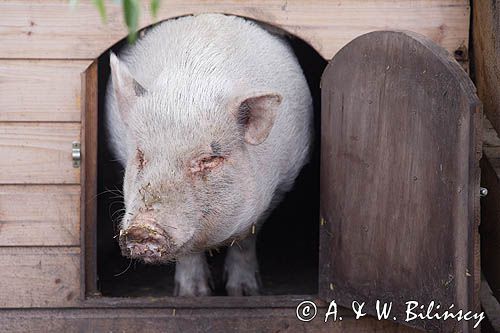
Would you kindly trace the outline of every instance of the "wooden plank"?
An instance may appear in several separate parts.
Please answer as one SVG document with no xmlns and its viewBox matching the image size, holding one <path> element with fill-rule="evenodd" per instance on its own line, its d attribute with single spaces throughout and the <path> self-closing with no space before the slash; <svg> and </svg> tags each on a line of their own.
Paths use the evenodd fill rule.
<svg viewBox="0 0 500 333">
<path fill-rule="evenodd" d="M 71 61 L 47 60 L 43 61 L 29 60 L 5 60 L 0 60 L 0 100 L 2 104 L 2 109 L 0 113 L 0 121 L 63 121 L 76 122 L 80 121 L 80 95 L 81 91 L 80 80 L 80 75 L 89 64 L 89 61 Z"/>
<path fill-rule="evenodd" d="M 368 313 L 375 310 L 375 300 L 393 301 L 393 315 L 403 324 L 405 319 L 405 301 L 414 300 L 424 307 L 434 301 L 447 309 L 452 303 L 456 308 L 480 313 L 479 294 L 479 159 L 481 155 L 481 106 L 469 77 L 447 52 L 422 36 L 401 32 L 374 32 L 355 39 L 335 56 L 323 74 L 322 85 L 321 177 L 321 214 L 323 218 L 320 243 L 320 297 L 337 300 L 342 306 L 349 306 L 353 300 L 365 300 Z M 431 331 L 448 332 L 471 332 L 471 322 L 415 320 L 405 324 Z"/>
<path fill-rule="evenodd" d="M 399 1 L 387 0 L 312 1 L 294 0 L 237 0 L 215 1 L 187 0 L 162 1 L 158 15 L 158 21 L 193 13 L 218 12 L 244 16 L 278 26 L 302 38 L 316 48 L 323 57 L 329 59 L 341 48 L 355 37 L 370 31 L 388 29 L 411 30 L 427 36 L 451 52 L 468 44 L 469 16 L 469 0 L 403 0 Z M 0 58 L 82 58 L 91 59 L 97 57 L 115 43 L 126 36 L 120 9 L 116 4 L 107 4 L 108 24 L 103 25 L 97 11 L 90 1 L 81 1 L 73 11 L 65 0 L 30 1 L 16 0 L 1 0 L 0 5 L 0 15 L 2 42 L 0 50 Z M 142 14 L 140 18 L 140 27 L 144 27 L 152 23 L 148 8 L 149 0 L 143 0 Z"/>
<path fill-rule="evenodd" d="M 61 186 L 55 185 L 0 185 L 0 246 L 78 246 L 80 242 L 79 238 L 80 226 L 79 222 L 80 202 L 80 187 L 76 185 Z"/>
<path fill-rule="evenodd" d="M 118 297 L 104 296 L 90 297 L 80 304 L 79 307 L 92 308 L 174 308 L 178 309 L 221 308 L 229 308 L 233 309 L 240 308 L 296 308 L 298 304 L 305 300 L 311 300 L 319 307 L 325 307 L 328 305 L 325 301 L 321 300 L 315 295 L 272 295 L 247 297 L 231 296 L 221 296 L 199 297 L 194 303 L 192 297 L 177 297 L 169 296 L 151 297 L 147 296 L 139 297 Z M 353 315 L 353 311 L 349 309 L 339 308 L 339 315 L 348 317 Z"/>
<path fill-rule="evenodd" d="M 78 303 L 80 289 L 80 268 L 79 248 L 71 248 L 59 247 L 55 248 L 41 247 L 0 247 L 0 307 L 5 308 L 36 307 L 51 307 L 72 306 Z"/>
<path fill-rule="evenodd" d="M 473 47 L 474 76 L 478 91 L 479 96 L 484 105 L 484 109 L 485 113 L 493 125 L 497 132 L 500 132 L 500 33 L 500 6 L 496 0 L 481 0 L 479 1 L 473 1 L 473 14 L 472 25 Z"/>
<path fill-rule="evenodd" d="M 82 93 L 85 98 L 82 108 L 83 119 L 82 124 L 82 143 L 81 147 L 84 158 L 81 165 L 81 178 L 82 190 L 81 205 L 82 209 L 81 214 L 81 219 L 83 226 L 81 229 L 81 236 L 83 241 L 84 247 L 82 251 L 82 270 L 84 277 L 82 280 L 82 297 L 89 295 L 99 295 L 97 283 L 97 202 L 95 199 L 97 195 L 97 182 L 98 126 L 98 62 L 94 61 L 81 78 L 83 88 Z"/>
<path fill-rule="evenodd" d="M 79 141 L 80 123 L 0 123 L 0 184 L 26 183 L 39 184 L 57 183 L 76 184 L 80 183 L 80 168 L 73 168 L 71 152 L 73 141 Z"/>
<path fill-rule="evenodd" d="M 352 317 L 337 321 L 324 322 L 324 315 L 327 309 L 321 309 L 316 318 L 309 322 L 300 322 L 295 315 L 295 309 L 188 309 L 153 309 L 132 308 L 128 309 L 84 309 L 24 310 L 0 310 L 0 326 L 4 331 L 12 333 L 24 332 L 142 332 L 231 332 L 236 330 L 240 332 L 277 332 L 352 333 L 369 333 L 373 332 L 396 333 L 412 333 L 421 332 L 387 321 L 380 321 L 367 317 L 356 320 Z"/>
</svg>

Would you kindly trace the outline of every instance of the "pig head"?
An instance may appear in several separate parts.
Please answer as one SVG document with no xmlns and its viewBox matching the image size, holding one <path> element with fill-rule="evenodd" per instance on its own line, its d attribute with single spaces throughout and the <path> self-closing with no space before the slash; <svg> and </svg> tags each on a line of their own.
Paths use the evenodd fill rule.
<svg viewBox="0 0 500 333">
<path fill-rule="evenodd" d="M 204 75 L 183 77 L 181 73 L 173 74 L 168 73 L 151 82 L 140 82 L 132 76 L 126 64 L 111 53 L 112 87 L 119 117 L 116 121 L 121 123 L 125 167 L 124 188 L 125 214 L 120 226 L 119 242 L 123 255 L 150 263 L 168 262 L 180 256 L 218 246 L 243 237 L 251 232 L 253 224 L 268 207 L 274 195 L 280 179 L 263 179 L 261 166 L 267 165 L 273 167 L 268 154 L 261 154 L 266 151 L 265 143 L 275 123 L 279 110 L 283 103 L 280 91 L 263 88 L 258 90 L 229 81 L 222 74 L 218 77 Z"/>
</svg>

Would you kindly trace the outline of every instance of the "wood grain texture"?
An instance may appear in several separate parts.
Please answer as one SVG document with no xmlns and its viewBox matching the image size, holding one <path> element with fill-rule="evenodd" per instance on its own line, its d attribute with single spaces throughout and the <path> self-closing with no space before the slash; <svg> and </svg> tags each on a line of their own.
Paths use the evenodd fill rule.
<svg viewBox="0 0 500 333">
<path fill-rule="evenodd" d="M 172 308 L 181 309 L 194 309 L 209 308 L 213 309 L 220 308 L 236 309 L 241 308 L 249 309 L 264 308 L 268 309 L 277 308 L 294 308 L 304 300 L 311 300 L 320 308 L 324 308 L 328 305 L 325 301 L 318 299 L 317 295 L 290 295 L 271 295 L 247 297 L 233 296 L 214 296 L 197 298 L 195 303 L 190 297 L 179 297 L 169 296 L 151 297 L 147 296 L 133 297 L 114 297 L 108 296 L 104 297 L 100 296 L 94 297 L 89 297 L 79 305 L 83 308 Z M 354 315 L 349 309 L 339 308 L 339 315 L 349 317 Z"/>
<path fill-rule="evenodd" d="M 300 37 L 311 44 L 324 58 L 329 59 L 342 47 L 355 37 L 370 31 L 386 29 L 395 29 L 415 31 L 425 35 L 452 52 L 464 45 L 468 46 L 469 12 L 469 0 L 420 0 L 383 1 L 371 0 L 329 1 L 317 0 L 312 1 L 294 0 L 244 0 L 209 1 L 195 0 L 162 1 L 158 15 L 158 21 L 170 18 L 194 13 L 217 12 L 238 15 L 255 19 L 278 26 Z M 60 0 L 34 1 L 12 0 L 1 0 L 0 5 L 0 15 L 2 42 L 0 50 L 0 58 L 79 58 L 92 59 L 97 57 L 115 43 L 126 36 L 119 6 L 110 3 L 107 7 L 109 20 L 107 25 L 103 25 L 97 11 L 90 1 L 81 1 L 75 10 L 71 10 L 66 1 Z M 152 23 L 148 8 L 149 1 L 143 0 L 143 7 L 140 19 L 140 27 L 145 27 Z"/>
<path fill-rule="evenodd" d="M 82 75 L 82 93 L 84 97 L 84 102 L 82 105 L 82 143 L 81 147 L 84 158 L 81 164 L 81 181 L 82 187 L 81 208 L 81 219 L 82 223 L 81 234 L 82 242 L 84 246 L 82 250 L 82 265 L 81 269 L 84 277 L 82 280 L 82 298 L 88 295 L 95 295 L 100 294 L 97 285 L 97 250 L 98 246 L 97 241 L 97 201 L 93 199 L 97 197 L 97 180 L 98 130 L 98 62 L 96 59 Z"/>
<path fill-rule="evenodd" d="M 484 111 L 496 130 L 500 133 L 500 3 L 496 0 L 481 0 L 479 1 L 473 1 L 473 14 L 472 25 L 473 47 L 473 61 L 475 82 L 477 86 L 479 96 L 484 106 Z"/>
<path fill-rule="evenodd" d="M 80 290 L 80 278 L 79 269 L 80 265 L 79 248 L 71 248 L 59 247 L 55 248 L 45 247 L 0 247 L 0 308 L 45 307 L 55 307 L 74 306 L 78 301 Z"/>
<path fill-rule="evenodd" d="M 80 180 L 79 168 L 73 168 L 72 163 L 71 150 L 73 141 L 79 141 L 80 133 L 80 123 L 0 123 L 0 184 L 28 183 L 35 184 L 78 184 Z"/>
<path fill-rule="evenodd" d="M 292 333 L 296 332 L 333 333 L 370 333 L 374 332 L 395 333 L 416 333 L 417 331 L 386 321 L 380 321 L 370 318 L 364 318 L 357 320 L 351 317 L 341 321 L 324 323 L 324 314 L 327 309 L 320 309 L 317 318 L 310 322 L 301 322 L 295 317 L 295 308 L 283 309 L 193 309 L 185 310 L 172 308 L 168 309 L 151 309 L 131 308 L 129 309 L 68 309 L 46 310 L 0 310 L 0 326 L 6 331 L 11 333 L 24 332 L 119 332 L 215 332 L 277 332 Z"/>
<path fill-rule="evenodd" d="M 413 300 L 426 305 L 434 300 L 446 308 L 453 303 L 458 308 L 479 312 L 479 283 L 480 279 L 478 238 L 479 212 L 479 159 L 481 155 L 481 108 L 472 83 L 464 71 L 445 50 L 419 35 L 400 32 L 374 32 L 355 39 L 336 55 L 325 71 L 322 82 L 321 181 L 321 214 L 325 221 L 322 227 L 320 244 L 320 296 L 336 300 L 346 307 L 354 300 L 367 300 L 367 311 L 375 311 L 375 300 L 393 301 L 393 315 L 402 323 L 405 318 L 406 301 Z M 409 325 L 439 332 L 470 331 L 472 326 L 465 322 L 414 320 Z"/>
<path fill-rule="evenodd" d="M 80 227 L 80 187 L 76 185 L 61 186 L 55 185 L 0 185 L 0 246 L 77 246 L 81 243 L 79 237 Z"/>
<path fill-rule="evenodd" d="M 47 60 L 43 61 L 27 60 L 9 60 L 1 59 L 0 64 L 0 100 L 2 104 L 0 115 L 0 121 L 63 121 L 76 122 L 80 121 L 80 96 L 81 92 L 80 75 L 89 64 L 89 61 L 67 61 Z"/>
</svg>

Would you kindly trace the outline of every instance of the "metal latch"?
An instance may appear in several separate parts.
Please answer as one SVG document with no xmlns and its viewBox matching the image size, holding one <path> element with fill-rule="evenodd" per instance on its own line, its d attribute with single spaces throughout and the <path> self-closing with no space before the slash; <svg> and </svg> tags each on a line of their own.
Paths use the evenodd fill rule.
<svg viewBox="0 0 500 333">
<path fill-rule="evenodd" d="M 484 197 L 488 195 L 488 189 L 483 187 L 480 187 L 480 197 Z"/>
<path fill-rule="evenodd" d="M 81 146 L 79 142 L 74 141 L 72 144 L 72 154 L 73 166 L 74 168 L 78 168 L 80 167 L 81 159 Z"/>
</svg>

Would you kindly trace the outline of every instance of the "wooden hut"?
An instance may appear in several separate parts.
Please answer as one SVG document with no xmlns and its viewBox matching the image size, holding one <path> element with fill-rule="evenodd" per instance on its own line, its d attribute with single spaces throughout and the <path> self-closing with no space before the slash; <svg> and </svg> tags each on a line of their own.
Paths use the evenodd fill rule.
<svg viewBox="0 0 500 333">
<path fill-rule="evenodd" d="M 479 247 L 479 159 L 481 152 L 481 106 L 466 72 L 473 72 L 490 124 L 486 128 L 488 148 L 483 159 L 483 183 L 491 192 L 484 202 L 483 226 L 488 230 L 482 251 L 486 254 L 483 269 L 497 298 L 500 292 L 499 254 L 498 157 L 499 141 L 495 130 L 500 130 L 499 52 L 500 9 L 494 0 L 475 0 L 473 10 L 468 0 L 366 0 L 323 1 L 273 0 L 236 1 L 164 0 L 154 23 L 144 0 L 140 28 L 175 17 L 210 12 L 237 15 L 272 25 L 304 41 L 325 60 L 331 61 L 322 79 L 321 140 L 321 218 L 317 221 L 320 237 L 317 293 L 270 295 L 243 298 L 222 296 L 197 299 L 166 297 L 116 297 L 103 295 L 99 286 L 97 238 L 99 216 L 97 212 L 98 172 L 99 99 L 103 93 L 103 68 L 98 62 L 127 35 L 119 5 L 108 4 L 108 22 L 104 25 L 92 1 L 81 1 L 74 9 L 64 0 L 1 0 L 0 11 L 0 332 L 122 332 L 199 331 L 222 332 L 238 328 L 242 331 L 325 332 L 411 332 L 416 329 L 472 331 L 471 323 L 404 322 L 404 318 L 383 320 L 368 316 L 357 319 L 349 309 L 338 308 L 342 320 L 323 322 L 332 298 L 345 307 L 353 296 L 370 302 L 385 294 L 399 300 L 409 295 L 404 288 L 420 289 L 424 298 L 435 296 L 480 312 L 479 289 L 480 276 Z M 427 99 L 412 100 L 406 109 L 426 111 L 436 102 L 445 116 L 438 118 L 415 111 L 419 120 L 387 103 L 387 122 L 396 134 L 399 124 L 406 123 L 406 132 L 428 130 L 440 152 L 413 170 L 400 149 L 384 157 L 397 165 L 389 176 L 369 167 L 378 158 L 361 155 L 355 140 L 373 140 L 365 113 L 355 111 L 373 107 L 360 99 L 378 101 L 383 90 L 404 101 L 412 87 L 426 91 Z M 442 244 L 442 254 L 424 258 L 425 252 L 413 253 L 407 259 L 420 264 L 406 266 L 401 259 L 382 263 L 380 256 L 362 258 L 351 255 L 355 249 L 366 250 L 361 240 L 372 242 L 376 255 L 386 251 L 389 243 L 396 249 L 404 248 L 388 238 L 395 237 L 415 250 L 426 244 Z M 370 87 L 348 78 L 361 68 L 368 78 L 379 78 L 383 67 L 393 84 Z M 309 322 L 297 319 L 297 305 L 306 299 L 316 303 L 318 316 Z M 356 214 L 357 206 L 341 207 L 332 203 L 342 194 L 348 201 L 369 204 L 372 214 Z M 390 221 L 390 211 L 407 212 L 413 209 L 419 213 L 380 226 L 381 218 Z M 378 281 L 381 270 L 394 285 L 391 291 L 361 281 Z M 438 160 L 445 164 L 441 183 L 429 176 Z M 338 136 L 341 121 L 349 121 L 352 137 Z M 378 33 L 357 37 L 378 30 L 410 31 L 420 35 L 401 33 Z M 340 233 L 338 215 L 353 222 Z M 411 141 L 405 141 L 422 159 L 429 152 L 419 150 Z M 326 152 L 340 152 L 353 151 L 333 160 Z M 384 179 L 379 187 L 369 186 L 371 177 Z M 424 206 L 399 208 L 407 200 Z M 354 272 L 348 269 L 347 261 L 359 264 Z M 372 203 L 367 193 L 377 193 L 379 200 Z M 338 241 L 349 234 L 350 247 Z M 339 111 L 346 107 L 346 120 L 339 119 Z M 443 122 L 448 123 L 453 130 L 441 132 Z M 444 212 L 433 219 L 426 212 Z M 399 75 L 404 65 L 410 76 Z M 410 168 L 413 172 L 407 180 L 403 175 Z M 414 57 L 396 55 L 414 51 Z M 416 80 L 430 73 L 436 76 Z M 353 237 L 364 232 L 367 238 Z"/>
</svg>

